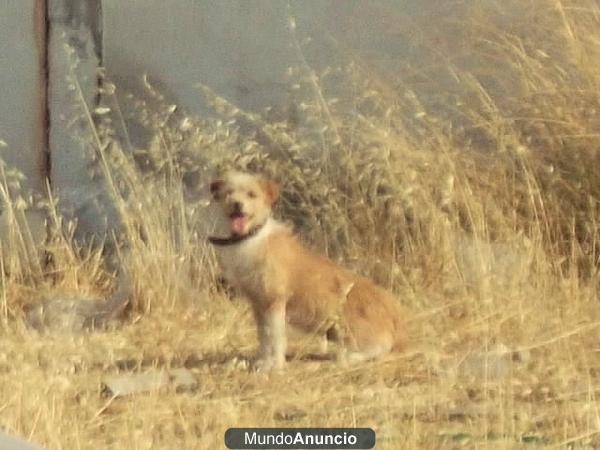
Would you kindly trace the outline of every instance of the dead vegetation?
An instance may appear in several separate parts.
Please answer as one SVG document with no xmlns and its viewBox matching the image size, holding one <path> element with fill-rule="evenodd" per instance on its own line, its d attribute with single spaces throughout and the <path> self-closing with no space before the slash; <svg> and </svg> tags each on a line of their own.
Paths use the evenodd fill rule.
<svg viewBox="0 0 600 450">
<path fill-rule="evenodd" d="M 45 248 L 53 257 L 50 271 L 38 265 L 18 214 L 35 200 L 9 195 L 19 176 L 5 171 L 1 191 L 5 217 L 14 217 L 16 248 L 2 252 L 3 273 L 0 308 L 3 337 L 0 352 L 0 427 L 55 449 L 96 448 L 223 448 L 223 432 L 230 426 L 366 426 L 376 429 L 379 448 L 534 447 L 574 445 L 590 449 L 600 445 L 600 413 L 596 397 L 600 384 L 598 341 L 600 145 L 600 10 L 593 0 L 469 3 L 444 30 L 453 38 L 440 47 L 437 29 L 401 27 L 396 38 L 414 42 L 417 59 L 405 58 L 392 72 L 339 47 L 345 63 L 316 72 L 305 55 L 289 75 L 294 107 L 284 117 L 243 111 L 203 85 L 198 90 L 213 112 L 208 118 L 191 117 L 169 107 L 148 84 L 149 103 L 133 98 L 137 120 L 152 131 L 153 140 L 143 149 L 114 138 L 114 124 L 105 122 L 95 126 L 90 143 L 98 158 L 96 169 L 105 179 L 122 221 L 119 256 L 131 279 L 133 294 L 125 322 L 116 329 L 77 334 L 38 334 L 21 321 L 23 305 L 69 291 L 90 297 L 106 295 L 113 288 L 98 249 L 73 247 L 72 230 L 56 213 L 54 200 L 36 206 L 49 212 L 52 231 Z M 394 290 L 410 313 L 410 352 L 395 359 L 347 369 L 310 358 L 314 343 L 308 338 L 295 347 L 287 372 L 269 377 L 247 373 L 245 359 L 255 347 L 254 329 L 246 305 L 218 290 L 211 251 L 204 241 L 206 175 L 230 165 L 269 173 L 282 183 L 283 193 L 277 214 L 292 221 L 305 241 Z M 108 373 L 185 366 L 192 370 L 198 382 L 195 392 L 162 391 L 124 399 L 101 397 L 101 382 Z M 402 25 L 404 19 L 381 6 L 380 16 Z M 296 40 L 299 53 L 311 51 Z"/>
</svg>

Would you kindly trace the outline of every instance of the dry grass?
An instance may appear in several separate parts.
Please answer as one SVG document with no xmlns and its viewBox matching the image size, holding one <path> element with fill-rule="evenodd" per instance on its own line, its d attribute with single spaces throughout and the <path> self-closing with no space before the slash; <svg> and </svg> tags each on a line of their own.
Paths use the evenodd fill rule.
<svg viewBox="0 0 600 450">
<path fill-rule="evenodd" d="M 3 339 L 0 351 L 0 427 L 57 449 L 100 448 L 223 448 L 223 433 L 230 426 L 368 426 L 377 430 L 378 448 L 533 447 L 573 446 L 580 449 L 600 447 L 600 411 L 596 396 L 600 386 L 598 291 L 599 283 L 600 115 L 600 10 L 593 0 L 510 2 L 481 1 L 465 7 L 456 23 L 445 24 L 461 54 L 452 60 L 441 53 L 436 27 L 423 28 L 415 41 L 415 23 L 396 32 L 414 40 L 418 61 L 408 57 L 392 75 L 339 47 L 340 55 L 353 62 L 315 74 L 293 26 L 291 30 L 303 63 L 289 71 L 295 100 L 292 122 L 242 111 L 202 85 L 201 90 L 215 117 L 200 119 L 135 101 L 139 121 L 155 132 L 149 147 L 124 153 L 106 123 L 96 127 L 90 141 L 123 222 L 121 258 L 135 285 L 133 307 L 123 328 L 78 335 L 37 333 L 24 327 L 20 306 L 54 292 L 103 293 L 110 289 L 111 276 L 103 271 L 98 250 L 73 249 L 70 228 L 52 213 L 53 231 L 47 250 L 54 255 L 51 274 L 35 262 L 23 227 L 14 226 L 16 247 L 3 253 L 3 264 L 12 268 L 3 278 L 0 301 Z M 248 373 L 242 361 L 255 347 L 254 327 L 245 304 L 215 289 L 213 258 L 202 238 L 206 174 L 228 165 L 264 171 L 283 182 L 283 197 L 277 214 L 294 222 L 301 235 L 314 246 L 394 290 L 410 314 L 410 352 L 393 359 L 350 368 L 301 357 L 313 349 L 310 339 L 297 339 L 287 372 L 268 376 Z M 122 369 L 124 360 L 138 368 L 189 366 L 200 384 L 194 393 L 163 391 L 122 399 L 101 397 L 100 381 Z M 19 176 L 5 173 L 1 194 L 16 223 L 24 202 L 8 195 Z M 407 20 L 382 7 L 381 16 L 400 25 Z M 148 86 L 153 105 L 164 103 L 160 95 Z M 40 206 L 56 212 L 53 202 Z"/>
</svg>

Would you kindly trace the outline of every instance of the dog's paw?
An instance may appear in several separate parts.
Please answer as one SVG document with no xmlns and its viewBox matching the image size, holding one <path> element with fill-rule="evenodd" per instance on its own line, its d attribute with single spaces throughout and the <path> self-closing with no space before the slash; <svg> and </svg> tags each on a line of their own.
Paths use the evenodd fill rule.
<svg viewBox="0 0 600 450">
<path fill-rule="evenodd" d="M 279 362 L 274 358 L 258 358 L 253 361 L 252 367 L 252 371 L 260 373 L 265 373 L 277 370 L 283 369 L 284 364 L 283 362 Z"/>
</svg>

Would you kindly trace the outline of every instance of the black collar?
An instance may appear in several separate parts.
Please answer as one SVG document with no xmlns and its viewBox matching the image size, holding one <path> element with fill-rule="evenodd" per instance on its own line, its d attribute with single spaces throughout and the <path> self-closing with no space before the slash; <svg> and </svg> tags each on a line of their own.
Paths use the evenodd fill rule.
<svg viewBox="0 0 600 450">
<path fill-rule="evenodd" d="M 212 244 L 216 246 L 228 246 L 237 244 L 246 240 L 256 235 L 264 226 L 266 222 L 253 228 L 245 235 L 233 235 L 227 238 L 213 237 L 208 237 L 208 241 Z"/>
</svg>

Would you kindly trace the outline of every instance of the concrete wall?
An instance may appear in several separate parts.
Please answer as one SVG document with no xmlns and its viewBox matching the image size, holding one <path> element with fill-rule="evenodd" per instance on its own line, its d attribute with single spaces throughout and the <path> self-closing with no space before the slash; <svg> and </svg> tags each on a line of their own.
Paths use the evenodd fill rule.
<svg viewBox="0 0 600 450">
<path fill-rule="evenodd" d="M 61 211 L 66 217 L 79 219 L 79 236 L 104 233 L 116 220 L 101 179 L 93 179 L 90 174 L 94 148 L 90 144 L 92 126 L 84 110 L 94 111 L 98 94 L 97 70 L 100 64 L 101 44 L 101 21 L 100 0 L 36 0 L 18 1 L 2 0 L 0 4 L 0 85 L 6 94 L 0 103 L 0 138 L 8 145 L 0 150 L 0 156 L 10 169 L 16 168 L 27 177 L 21 184 L 26 194 L 32 191 L 43 195 L 47 194 L 46 179 L 50 179 L 54 194 L 58 194 Z M 14 253 L 14 223 L 17 219 L 21 227 L 29 225 L 34 241 L 41 242 L 46 236 L 45 217 L 40 211 L 27 210 L 24 215 L 15 218 L 6 213 L 0 215 L 0 243 L 7 252 Z"/>
<path fill-rule="evenodd" d="M 77 237 L 82 238 L 91 235 L 101 235 L 117 226 L 118 220 L 102 178 L 97 175 L 92 175 L 96 148 L 93 118 L 98 98 L 98 69 L 101 65 L 102 48 L 102 13 L 100 0 L 48 0 L 48 18 L 50 25 L 48 40 L 48 58 L 49 70 L 48 89 L 49 111 L 49 140 L 51 151 L 51 177 L 53 190 L 58 197 L 61 213 L 69 219 L 78 219 Z"/>
<path fill-rule="evenodd" d="M 457 14 L 466 6 L 461 2 L 445 2 L 441 0 L 380 0 L 369 2 L 362 0 L 314 0 L 291 3 L 285 0 L 105 0 L 103 4 L 103 43 L 104 62 L 108 73 L 122 89 L 139 91 L 142 77 L 145 73 L 170 101 L 192 112 L 202 112 L 201 97 L 194 85 L 199 81 L 243 108 L 253 110 L 268 106 L 277 106 L 289 101 L 285 73 L 289 66 L 301 64 L 304 57 L 312 68 L 319 69 L 358 57 L 365 57 L 394 73 L 413 56 L 416 47 L 427 33 L 434 41 L 436 35 L 447 35 L 451 30 L 441 28 L 423 33 L 418 28 L 428 26 L 431 18 Z M 294 44 L 294 37 L 288 26 L 290 17 L 295 17 L 296 35 L 301 41 L 310 38 L 311 44 L 302 47 L 307 52 L 300 56 Z M 443 51 L 444 40 L 436 44 Z"/>
<path fill-rule="evenodd" d="M 44 178 L 49 175 L 66 214 L 79 219 L 81 233 L 104 233 L 116 219 L 102 180 L 90 176 L 94 148 L 89 145 L 91 124 L 85 118 L 84 109 L 93 110 L 97 101 L 97 66 L 105 66 L 119 93 L 124 91 L 143 92 L 141 77 L 146 74 L 167 100 L 192 113 L 207 112 L 195 83 L 203 83 L 242 108 L 256 111 L 268 106 L 287 108 L 295 102 L 288 92 L 287 68 L 307 62 L 315 71 L 359 56 L 396 74 L 406 62 L 421 58 L 416 49 L 423 39 L 450 34 L 452 30 L 441 29 L 420 33 L 419 27 L 427 26 L 431 15 L 440 16 L 463 9 L 469 2 L 456 2 L 404 0 L 314 0 L 302 2 L 273 0 L 0 0 L 0 85 L 7 94 L 0 103 L 0 138 L 9 145 L 0 154 L 8 164 L 17 166 L 28 178 L 28 187 L 44 191 Z M 303 53 L 298 52 L 295 37 L 302 41 L 311 37 L 312 43 L 303 47 Z M 443 40 L 435 44 L 444 52 L 452 53 Z M 290 29 L 290 17 L 296 18 L 296 35 Z M 50 25 L 46 40 L 45 17 L 46 11 Z M 452 79 L 442 73 L 439 79 Z"/>
<path fill-rule="evenodd" d="M 33 189 L 44 190 L 44 178 L 46 174 L 45 121 L 45 91 L 43 55 L 45 53 L 43 12 L 44 2 L 37 0 L 24 0 L 20 1 L 2 0 L 0 6 L 0 83 L 3 93 L 0 103 L 0 139 L 6 142 L 7 147 L 0 148 L 0 156 L 8 165 L 17 167 L 27 178 L 25 186 Z"/>
<path fill-rule="evenodd" d="M 7 145 L 0 147 L 0 157 L 6 164 L 8 169 L 18 169 L 25 177 L 20 183 L 20 189 L 9 187 L 13 200 L 19 189 L 25 194 L 45 192 L 48 163 L 46 80 L 46 53 L 45 0 L 27 0 L 19 1 L 1 0 L 0 6 L 0 84 L 3 94 L 0 103 L 0 139 Z M 5 256 L 4 263 L 6 271 L 17 270 L 18 260 L 37 260 L 37 245 L 46 237 L 45 216 L 38 211 L 26 211 L 8 212 L 4 201 L 0 200 L 0 252 Z M 16 229 L 21 230 L 23 234 L 19 236 Z"/>
<path fill-rule="evenodd" d="M 250 107 L 280 99 L 285 95 L 285 86 L 281 83 L 285 68 L 293 62 L 293 53 L 290 49 L 286 18 L 286 2 L 267 0 L 244 1 L 240 0 L 209 1 L 205 0 L 182 0 L 174 1 L 154 0 L 134 1 L 108 0 L 103 3 L 104 31 L 104 61 L 109 75 L 115 79 L 118 86 L 132 90 L 139 88 L 142 76 L 146 74 L 157 84 L 164 95 L 191 111 L 200 111 L 200 96 L 194 86 L 198 82 L 203 82 L 243 107 Z"/>
</svg>

